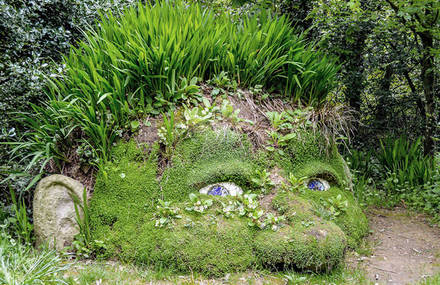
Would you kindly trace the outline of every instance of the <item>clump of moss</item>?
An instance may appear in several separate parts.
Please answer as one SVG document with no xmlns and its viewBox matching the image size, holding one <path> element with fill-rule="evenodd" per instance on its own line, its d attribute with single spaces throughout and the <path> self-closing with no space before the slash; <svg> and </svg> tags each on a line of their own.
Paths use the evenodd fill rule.
<svg viewBox="0 0 440 285">
<path fill-rule="evenodd" d="M 306 200 L 299 197 L 291 192 L 280 192 L 272 199 L 272 207 L 277 210 L 280 214 L 284 215 L 292 223 L 310 220 L 310 218 L 314 216 L 313 206 Z"/>
<path fill-rule="evenodd" d="M 347 201 L 348 205 L 343 210 L 339 210 L 339 215 L 335 216 L 327 216 L 323 218 L 330 219 L 342 229 L 347 234 L 348 247 L 354 248 L 358 245 L 360 241 L 368 232 L 368 221 L 366 217 L 350 192 L 341 190 L 342 189 L 333 184 L 332 187 L 327 191 L 304 191 L 300 196 L 304 199 L 311 201 L 314 207 L 315 213 L 319 215 L 321 209 L 327 210 L 332 205 L 330 200 L 337 198 L 340 194 L 342 201 Z"/>
<path fill-rule="evenodd" d="M 343 159 L 338 152 L 336 145 L 331 145 L 327 146 L 324 139 L 318 134 L 309 133 L 304 131 L 299 133 L 297 138 L 290 140 L 284 150 L 284 155 L 275 158 L 285 171 L 285 172 L 294 174 L 297 178 L 304 177 L 322 176 L 329 177 L 339 185 L 343 185 L 348 182 L 344 170 Z"/>
<path fill-rule="evenodd" d="M 130 240 L 130 236 L 138 234 L 138 224 L 142 222 L 143 214 L 146 208 L 152 209 L 155 202 L 159 196 L 159 186 L 156 180 L 157 163 L 156 162 L 156 153 L 145 154 L 138 148 L 134 142 L 121 145 L 115 148 L 115 160 L 104 165 L 98 174 L 94 190 L 93 197 L 90 203 L 91 223 L 93 239 L 104 241 L 107 247 L 102 256 L 113 256 L 118 254 L 125 243 Z"/>
<path fill-rule="evenodd" d="M 168 200 L 180 201 L 187 198 L 189 193 L 196 192 L 202 187 L 212 183 L 225 182 L 233 182 L 245 189 L 252 189 L 251 177 L 258 165 L 252 156 L 250 143 L 246 136 L 231 131 L 215 132 L 210 130 L 202 133 L 199 133 L 177 145 L 175 150 L 171 168 L 165 170 L 161 185 L 163 189 L 164 198 Z"/>
<path fill-rule="evenodd" d="M 262 266 L 272 269 L 278 270 L 293 269 L 319 271 L 329 271 L 341 261 L 344 254 L 346 244 L 344 233 L 336 226 L 330 223 L 321 222 L 312 226 L 304 226 L 298 223 L 282 228 L 277 232 L 269 231 L 264 231 L 257 233 L 254 241 L 254 245 L 257 257 Z"/>
</svg>

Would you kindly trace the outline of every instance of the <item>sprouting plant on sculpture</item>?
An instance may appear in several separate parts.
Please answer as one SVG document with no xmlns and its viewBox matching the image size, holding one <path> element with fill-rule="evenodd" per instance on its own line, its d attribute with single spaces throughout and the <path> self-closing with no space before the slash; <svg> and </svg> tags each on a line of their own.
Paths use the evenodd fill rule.
<svg viewBox="0 0 440 285">
<path fill-rule="evenodd" d="M 155 222 L 155 226 L 157 227 L 161 227 L 172 226 L 174 222 L 175 219 L 180 219 L 183 217 L 179 214 L 180 212 L 180 208 L 171 205 L 171 202 L 160 200 L 158 200 L 157 210 L 154 215 Z"/>
<path fill-rule="evenodd" d="M 270 171 L 269 173 L 266 169 L 260 170 L 256 169 L 255 174 L 251 179 L 253 183 L 259 187 L 264 194 L 266 194 L 270 192 L 274 186 L 274 184 L 271 179 L 270 176 Z"/>
<path fill-rule="evenodd" d="M 213 205 L 213 200 L 211 199 L 203 199 L 197 196 L 196 194 L 192 193 L 189 196 L 191 203 L 184 209 L 189 212 L 193 212 L 201 214 L 203 213 Z"/>
</svg>

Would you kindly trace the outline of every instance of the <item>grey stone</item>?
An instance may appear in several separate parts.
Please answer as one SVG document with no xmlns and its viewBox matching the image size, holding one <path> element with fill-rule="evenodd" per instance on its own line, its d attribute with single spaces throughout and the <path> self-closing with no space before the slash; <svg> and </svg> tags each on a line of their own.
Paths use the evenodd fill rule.
<svg viewBox="0 0 440 285">
<path fill-rule="evenodd" d="M 49 247 L 57 250 L 61 250 L 72 243 L 75 235 L 79 233 L 79 228 L 77 224 L 74 203 L 69 192 L 75 193 L 83 203 L 82 195 L 83 197 L 84 186 L 79 182 L 71 178 L 61 175 L 51 175 L 41 180 L 38 184 L 34 195 L 33 206 L 34 229 L 36 237 L 36 245 L 48 244 Z"/>
</svg>

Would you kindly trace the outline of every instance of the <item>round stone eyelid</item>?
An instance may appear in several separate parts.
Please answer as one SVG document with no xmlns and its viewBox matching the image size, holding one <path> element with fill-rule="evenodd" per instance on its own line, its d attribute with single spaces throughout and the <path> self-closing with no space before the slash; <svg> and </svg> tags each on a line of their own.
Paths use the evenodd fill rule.
<svg viewBox="0 0 440 285">
<path fill-rule="evenodd" d="M 308 181 L 306 185 L 307 185 L 307 188 L 311 189 L 309 190 L 320 191 L 326 191 L 330 189 L 330 185 L 329 184 L 326 180 L 318 178 L 313 178 L 309 180 Z"/>
<path fill-rule="evenodd" d="M 238 196 L 243 194 L 243 190 L 240 187 L 233 183 L 229 182 L 223 182 L 221 183 L 217 183 L 208 185 L 199 190 L 200 195 L 201 194 L 217 196 Z"/>
</svg>

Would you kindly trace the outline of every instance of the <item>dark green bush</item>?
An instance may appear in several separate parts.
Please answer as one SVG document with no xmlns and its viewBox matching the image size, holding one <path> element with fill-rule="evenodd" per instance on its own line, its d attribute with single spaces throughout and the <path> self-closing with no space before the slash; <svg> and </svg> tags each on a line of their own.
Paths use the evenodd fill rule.
<svg viewBox="0 0 440 285">
<path fill-rule="evenodd" d="M 17 141 L 23 132 L 27 131 L 29 126 L 35 132 L 28 135 L 34 138 L 34 142 L 28 150 L 29 145 L 25 146 L 27 152 L 17 153 L 16 159 L 9 161 L 11 152 L 7 146 L 0 144 L 0 182 L 9 175 L 11 186 L 18 192 L 24 191 L 33 177 L 29 173 L 29 169 L 23 174 L 23 168 L 29 165 L 35 153 L 28 155 L 35 150 L 40 152 L 40 157 L 47 154 L 46 149 L 53 150 L 54 157 L 60 157 L 60 153 L 54 150 L 58 136 L 63 134 L 48 131 L 50 126 L 59 127 L 56 123 L 41 122 L 38 119 L 33 127 L 13 120 L 17 112 L 33 112 L 29 103 L 37 103 L 48 100 L 43 90 L 46 85 L 41 75 L 62 72 L 64 66 L 60 65 L 56 70 L 51 70 L 51 61 L 60 61 L 62 54 L 68 52 L 71 45 L 83 38 L 83 30 L 96 21 L 99 17 L 99 11 L 118 10 L 138 2 L 134 0 L 43 0 L 0 0 L 0 143 L 5 141 Z M 5 202 L 8 195 L 7 183 L 3 183 L 0 187 L 0 199 Z M 51 137 L 42 140 L 43 135 Z"/>
</svg>

